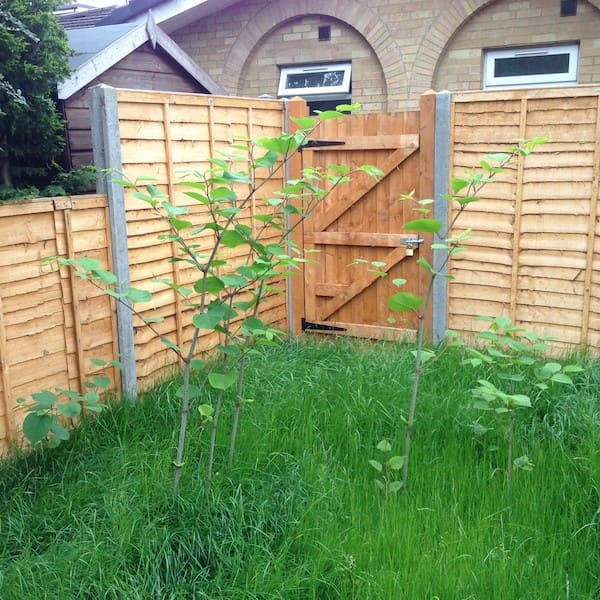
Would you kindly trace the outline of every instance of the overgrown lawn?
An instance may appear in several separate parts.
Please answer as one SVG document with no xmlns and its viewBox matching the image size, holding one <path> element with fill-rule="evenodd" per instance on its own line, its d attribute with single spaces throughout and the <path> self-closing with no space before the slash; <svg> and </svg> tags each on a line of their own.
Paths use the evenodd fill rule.
<svg viewBox="0 0 600 600">
<path fill-rule="evenodd" d="M 600 596 L 600 362 L 583 357 L 584 370 L 573 387 L 558 387 L 544 404 L 519 413 L 517 452 L 528 455 L 534 470 L 515 472 L 509 486 L 505 479 L 506 444 L 500 431 L 477 437 L 471 424 L 481 415 L 469 407 L 469 391 L 481 373 L 462 365 L 459 351 L 445 353 L 424 376 L 412 455 L 410 489 L 385 497 L 373 482 L 377 475 L 368 460 L 382 458 L 376 443 L 388 438 L 395 454 L 403 454 L 402 417 L 406 413 L 413 358 L 407 345 L 326 340 L 319 343 L 286 343 L 255 355 L 248 369 L 246 398 L 252 399 L 243 412 L 234 471 L 224 472 L 229 437 L 224 429 L 218 469 L 212 488 L 207 490 L 205 472 L 208 433 L 193 423 L 178 498 L 173 498 L 171 482 L 178 415 L 174 381 L 148 392 L 136 407 L 116 406 L 81 427 L 81 431 L 61 448 L 8 461 L 0 469 L 0 599 L 223 599 L 336 599 L 593 600 Z"/>
</svg>

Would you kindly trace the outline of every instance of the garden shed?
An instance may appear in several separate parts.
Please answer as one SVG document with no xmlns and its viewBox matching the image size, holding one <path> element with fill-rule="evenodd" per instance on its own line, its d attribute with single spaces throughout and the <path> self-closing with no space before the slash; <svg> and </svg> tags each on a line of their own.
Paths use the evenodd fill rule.
<svg viewBox="0 0 600 600">
<path fill-rule="evenodd" d="M 222 88 L 154 22 L 150 12 L 142 24 L 128 23 L 105 26 L 68 29 L 67 34 L 73 53 L 70 62 L 73 72 L 70 77 L 58 86 L 58 96 L 67 125 L 67 163 L 73 168 L 92 163 L 92 141 L 89 109 L 88 88 L 101 83 L 123 88 L 192 93 L 222 93 Z"/>
</svg>

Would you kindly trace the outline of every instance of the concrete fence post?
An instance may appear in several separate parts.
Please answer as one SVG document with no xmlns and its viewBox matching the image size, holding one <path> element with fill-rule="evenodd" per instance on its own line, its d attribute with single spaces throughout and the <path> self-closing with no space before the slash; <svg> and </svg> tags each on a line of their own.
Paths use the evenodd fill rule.
<svg viewBox="0 0 600 600">
<path fill-rule="evenodd" d="M 451 94 L 447 91 L 443 91 L 436 94 L 435 112 L 434 171 L 434 216 L 444 224 L 443 231 L 448 223 L 449 209 L 448 201 L 443 196 L 449 192 L 450 178 L 450 131 L 451 109 Z M 434 343 L 443 341 L 448 325 L 447 321 L 448 303 L 448 279 L 442 276 L 435 279 L 433 293 L 433 329 L 432 334 Z M 435 249 L 433 255 L 433 265 L 435 270 L 447 275 L 446 251 L 441 249 Z M 435 241 L 440 242 L 436 235 Z"/>
<path fill-rule="evenodd" d="M 94 163 L 101 172 L 98 178 L 97 191 L 108 195 L 108 199 L 113 270 L 117 278 L 116 291 L 122 292 L 130 287 L 129 257 L 126 224 L 125 198 L 123 187 L 113 181 L 122 171 L 117 96 L 116 89 L 105 85 L 98 85 L 90 89 L 90 106 Z M 133 318 L 128 301 L 116 303 L 117 329 L 119 359 L 123 366 L 121 374 L 121 390 L 124 396 L 132 400 L 137 397 L 137 381 Z M 107 169 L 111 171 L 102 172 Z"/>
</svg>

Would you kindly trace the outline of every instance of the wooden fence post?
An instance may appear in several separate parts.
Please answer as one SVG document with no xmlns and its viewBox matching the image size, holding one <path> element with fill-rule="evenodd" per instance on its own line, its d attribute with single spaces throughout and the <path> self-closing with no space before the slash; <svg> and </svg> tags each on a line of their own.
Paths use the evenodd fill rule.
<svg viewBox="0 0 600 600">
<path fill-rule="evenodd" d="M 287 298 L 288 330 L 290 334 L 300 335 L 302 333 L 301 320 L 305 315 L 305 273 L 304 266 L 300 263 L 298 272 L 287 279 Z M 290 100 L 284 100 L 284 131 L 293 133 L 299 128 L 291 119 L 295 117 L 304 117 L 308 115 L 307 103 L 301 98 L 294 98 Z M 287 164 L 285 174 L 285 182 L 301 177 L 302 161 L 301 153 L 297 152 Z M 304 251 L 304 227 L 301 221 L 290 237 L 300 252 Z M 286 226 L 292 226 L 299 218 L 295 216 L 289 216 L 289 220 Z M 299 203 L 298 208 L 303 212 L 303 204 Z"/>
<path fill-rule="evenodd" d="M 434 175 L 433 188 L 434 210 L 435 217 L 444 224 L 444 231 L 448 224 L 449 205 L 444 195 L 448 193 L 450 184 L 450 156 L 451 110 L 451 94 L 447 90 L 435 94 L 435 130 L 433 171 Z M 448 326 L 448 281 L 446 277 L 440 276 L 435 279 L 433 293 L 433 319 L 432 334 L 434 342 L 439 342 L 443 340 Z M 435 249 L 433 253 L 433 265 L 435 270 L 447 275 L 447 250 Z M 435 242 L 441 241 L 436 237 Z"/>
<path fill-rule="evenodd" d="M 119 124 L 118 115 L 117 93 L 114 88 L 104 85 L 98 85 L 90 89 L 90 105 L 94 163 L 99 170 L 110 169 L 114 172 L 101 173 L 98 180 L 98 192 L 108 194 L 110 230 L 114 274 L 117 278 L 116 292 L 124 292 L 130 285 L 129 258 L 127 236 L 124 188 L 113 181 L 122 171 Z M 133 400 L 137 395 L 137 380 L 133 320 L 133 316 L 128 301 L 123 302 L 117 301 L 116 306 L 119 359 L 122 364 L 121 381 L 121 391 L 127 397 Z"/>
</svg>

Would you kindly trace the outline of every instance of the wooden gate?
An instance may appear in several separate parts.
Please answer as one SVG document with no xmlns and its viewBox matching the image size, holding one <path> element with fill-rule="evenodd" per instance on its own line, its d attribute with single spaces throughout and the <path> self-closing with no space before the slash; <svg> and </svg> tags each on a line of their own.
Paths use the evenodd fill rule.
<svg viewBox="0 0 600 600">
<path fill-rule="evenodd" d="M 354 115 L 340 120 L 325 121 L 319 133 L 320 142 L 302 151 L 302 167 L 325 167 L 331 164 L 345 164 L 352 168 L 365 164 L 377 166 L 385 174 L 379 182 L 362 172 L 354 175 L 351 184 L 345 185 L 328 197 L 306 222 L 298 239 L 311 261 L 304 266 L 303 276 L 294 284 L 292 314 L 294 330 L 327 332 L 377 338 L 401 336 L 416 328 L 416 316 L 411 314 L 392 314 L 387 307 L 387 298 L 399 290 L 392 281 L 402 278 L 408 282 L 400 289 L 419 295 L 423 294 L 425 281 L 423 271 L 416 262 L 423 252 L 429 252 L 430 240 L 425 236 L 403 231 L 402 224 L 418 217 L 415 203 L 401 200 L 401 196 L 415 190 L 415 198 L 432 197 L 432 181 L 433 115 L 435 96 L 426 94 L 423 99 L 420 112 Z"/>
</svg>

